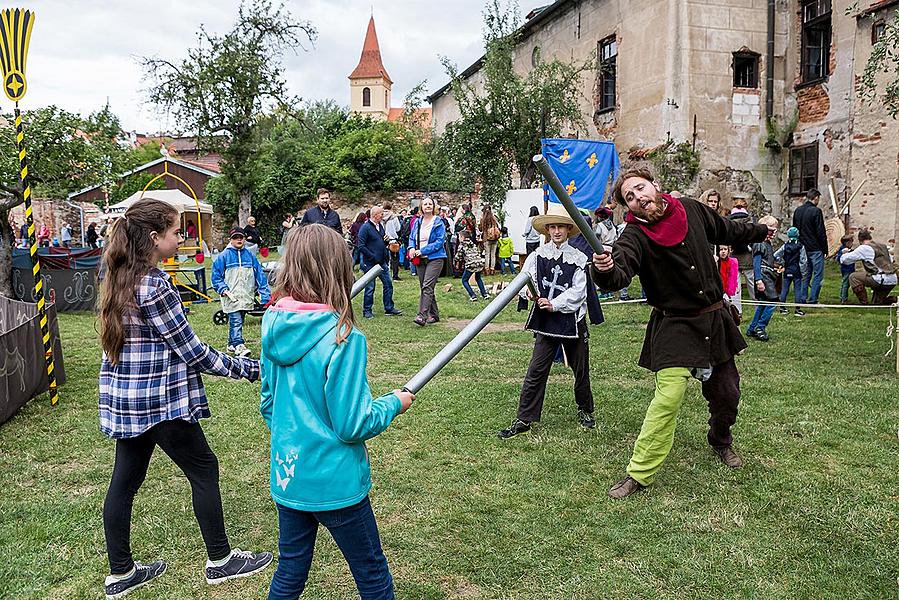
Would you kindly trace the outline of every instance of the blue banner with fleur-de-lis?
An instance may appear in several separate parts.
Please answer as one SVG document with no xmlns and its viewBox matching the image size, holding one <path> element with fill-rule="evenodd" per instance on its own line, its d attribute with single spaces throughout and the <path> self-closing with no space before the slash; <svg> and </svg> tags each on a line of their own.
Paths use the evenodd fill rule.
<svg viewBox="0 0 899 600">
<path fill-rule="evenodd" d="M 579 207 L 593 211 L 603 203 L 606 192 L 611 189 L 611 183 L 617 175 L 620 167 L 618 155 L 613 143 L 606 141 L 585 140 L 562 138 L 541 139 L 542 153 L 567 190 L 574 203 Z M 558 203 L 555 193 L 544 184 L 544 193 L 548 201 Z"/>
</svg>

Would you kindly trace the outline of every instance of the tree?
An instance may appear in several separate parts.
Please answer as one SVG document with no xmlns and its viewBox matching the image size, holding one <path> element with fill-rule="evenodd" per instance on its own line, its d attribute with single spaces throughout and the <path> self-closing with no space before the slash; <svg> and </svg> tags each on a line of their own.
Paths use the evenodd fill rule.
<svg viewBox="0 0 899 600">
<path fill-rule="evenodd" d="M 582 73 L 595 69 L 595 56 L 581 63 L 553 60 L 539 64 L 524 76 L 516 72 L 513 63 L 513 53 L 520 37 L 517 3 L 492 0 L 484 12 L 484 31 L 485 53 L 481 84 L 476 87 L 462 79 L 457 68 L 444 58 L 442 62 L 451 80 L 451 87 L 462 117 L 448 127 L 440 145 L 449 156 L 449 160 L 469 180 L 481 180 L 483 198 L 494 207 L 502 206 L 514 169 L 520 174 L 520 187 L 532 187 L 536 174 L 531 158 L 540 151 L 541 111 L 544 115 L 546 132 L 551 136 L 560 134 L 563 124 L 585 127 L 577 101 Z"/>
<path fill-rule="evenodd" d="M 140 59 L 147 76 L 154 83 L 149 91 L 149 100 L 164 110 L 171 111 L 180 122 L 209 146 L 222 145 L 222 175 L 238 200 L 238 221 L 244 225 L 251 212 L 253 190 L 255 183 L 255 159 L 260 140 L 255 130 L 259 117 L 267 107 L 280 106 L 290 111 L 299 99 L 289 96 L 280 60 L 286 48 L 303 47 L 303 39 L 314 42 L 317 32 L 310 23 L 293 19 L 282 4 L 275 9 L 268 0 L 252 0 L 250 4 L 242 3 L 238 11 L 238 18 L 231 31 L 224 35 L 214 35 L 200 27 L 197 47 L 188 50 L 187 57 L 177 64 L 154 56 Z"/>
<path fill-rule="evenodd" d="M 124 152 L 110 135 L 112 129 L 100 126 L 99 120 L 86 119 L 53 106 L 25 112 L 23 116 L 26 132 L 25 140 L 32 197 L 65 198 L 69 193 L 91 185 L 107 181 L 113 165 L 119 163 Z M 7 225 L 10 210 L 24 202 L 23 189 L 20 184 L 18 153 L 15 142 L 15 129 L 12 115 L 5 115 L 0 130 L 0 295 L 12 296 L 11 275 L 12 270 L 11 249 L 15 235 Z"/>
<path fill-rule="evenodd" d="M 892 18 L 885 23 L 883 33 L 874 45 L 857 84 L 859 97 L 863 102 L 872 103 L 878 99 L 882 102 L 890 116 L 895 119 L 899 114 L 899 11 L 894 11 Z M 846 12 L 854 11 L 857 7 L 857 3 Z M 885 80 L 882 84 L 878 85 L 881 77 Z"/>
</svg>

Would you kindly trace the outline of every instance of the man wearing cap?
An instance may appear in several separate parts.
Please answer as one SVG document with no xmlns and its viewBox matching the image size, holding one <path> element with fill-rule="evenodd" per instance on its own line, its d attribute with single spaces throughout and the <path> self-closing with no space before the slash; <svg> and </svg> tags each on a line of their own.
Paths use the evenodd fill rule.
<svg viewBox="0 0 899 600">
<path fill-rule="evenodd" d="M 216 258 L 213 264 L 211 278 L 212 287 L 221 295 L 222 311 L 228 315 L 229 327 L 228 351 L 240 357 L 249 356 L 250 352 L 246 346 L 242 330 L 245 313 L 255 307 L 255 297 L 258 290 L 263 305 L 269 303 L 270 291 L 267 279 L 255 255 L 245 247 L 246 235 L 242 228 L 236 227 L 230 231 L 230 243 Z"/>
<path fill-rule="evenodd" d="M 732 447 L 731 425 L 735 424 L 739 399 L 739 376 L 733 357 L 748 346 L 723 301 L 723 287 L 714 258 L 709 251 L 709 243 L 732 245 L 759 242 L 774 236 L 775 230 L 749 222 L 738 223 L 721 217 L 709 207 L 688 198 L 677 199 L 663 193 L 647 169 L 629 168 L 618 177 L 613 187 L 613 195 L 618 203 L 627 208 L 626 225 L 611 251 L 593 256 L 594 275 L 598 284 L 605 289 L 621 289 L 638 274 L 649 304 L 654 308 L 649 319 L 639 365 L 656 373 L 656 392 L 648 409 L 627 470 L 628 476 L 614 485 L 609 492 L 610 498 L 623 498 L 650 485 L 672 447 L 677 416 L 690 378 L 700 379 L 710 412 L 708 441 L 719 458 L 729 467 L 738 468 L 743 463 Z"/>
<path fill-rule="evenodd" d="M 756 288 L 755 284 L 753 258 L 752 248 L 746 244 L 740 244 L 732 247 L 732 255 L 737 261 L 739 266 L 739 270 L 746 284 L 746 297 L 750 300 L 755 300 Z M 748 213 L 748 204 L 746 200 L 742 198 L 735 198 L 733 202 L 733 207 L 728 219 L 738 222 L 754 222 L 754 218 Z"/>
<path fill-rule="evenodd" d="M 533 217 L 533 227 L 551 240 L 526 257 L 522 272 L 528 274 L 540 297 L 532 298 L 526 286 L 520 295 L 536 301 L 532 306 L 525 328 L 535 334 L 535 345 L 521 391 L 517 416 L 509 428 L 499 431 L 497 435 L 503 440 L 531 431 L 533 423 L 540 420 L 549 372 L 560 345 L 575 376 L 575 400 L 578 406 L 577 419 L 583 429 L 592 429 L 596 426 L 593 416 L 594 404 L 589 375 L 588 331 L 585 317 L 588 280 L 586 270 L 588 259 L 583 253 L 570 245 L 568 239 L 576 225 L 561 204 L 550 204 L 547 214 Z"/>
<path fill-rule="evenodd" d="M 897 284 L 897 274 L 892 258 L 886 245 L 873 240 L 870 231 L 861 229 L 858 233 L 859 246 L 855 250 L 842 254 L 840 258 L 841 265 L 851 265 L 858 261 L 862 263 L 865 271 L 859 272 L 853 272 L 849 277 L 849 285 L 858 298 L 860 303 L 864 305 L 868 304 L 867 287 L 872 288 L 872 304 L 892 304 L 897 298 L 888 295 Z"/>
</svg>

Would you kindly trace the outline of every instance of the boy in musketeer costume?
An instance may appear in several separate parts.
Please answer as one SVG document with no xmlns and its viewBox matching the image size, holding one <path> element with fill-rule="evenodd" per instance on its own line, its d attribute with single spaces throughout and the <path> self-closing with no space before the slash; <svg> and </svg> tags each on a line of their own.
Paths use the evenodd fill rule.
<svg viewBox="0 0 899 600">
<path fill-rule="evenodd" d="M 532 307 L 525 328 L 535 334 L 535 345 L 529 367 L 522 386 L 517 417 L 509 427 L 498 432 L 498 438 L 507 439 L 530 431 L 533 423 L 540 420 L 548 376 L 557 350 L 561 346 L 575 377 L 575 399 L 579 409 L 577 415 L 580 425 L 587 430 L 595 427 L 593 416 L 594 405 L 589 376 L 588 335 L 585 317 L 588 279 L 586 272 L 587 258 L 582 252 L 568 244 L 568 239 L 576 225 L 560 204 L 551 204 L 547 214 L 534 217 L 533 228 L 551 239 L 528 256 L 522 270 L 528 274 L 539 295 Z M 528 287 L 524 287 L 520 295 L 529 295 Z"/>
</svg>

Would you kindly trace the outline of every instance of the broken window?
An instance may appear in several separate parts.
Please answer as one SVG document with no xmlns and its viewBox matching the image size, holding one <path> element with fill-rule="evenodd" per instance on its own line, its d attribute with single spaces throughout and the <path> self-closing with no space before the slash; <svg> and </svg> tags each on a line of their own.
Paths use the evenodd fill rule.
<svg viewBox="0 0 899 600">
<path fill-rule="evenodd" d="M 751 51 L 740 51 L 733 53 L 733 86 L 744 88 L 758 88 L 759 82 L 759 54 Z"/>
<path fill-rule="evenodd" d="M 366 87 L 362 89 L 362 107 L 371 107 L 371 92 L 370 88 Z"/>
<path fill-rule="evenodd" d="M 816 142 L 811 144 L 800 146 L 795 146 L 790 149 L 790 195 L 803 195 L 809 190 L 817 187 L 818 159 L 818 144 Z"/>
<path fill-rule="evenodd" d="M 598 112 L 614 110 L 616 103 L 617 48 L 617 41 L 614 34 L 600 41 L 598 50 L 600 78 L 599 93 L 599 103 Z"/>
<path fill-rule="evenodd" d="M 802 82 L 807 83 L 825 79 L 829 74 L 829 63 L 831 40 L 831 0 L 813 0 L 802 3 L 802 35 L 801 60 Z"/>
<path fill-rule="evenodd" d="M 872 45 L 878 43 L 885 33 L 885 21 L 879 20 L 874 22 L 872 26 Z"/>
</svg>

